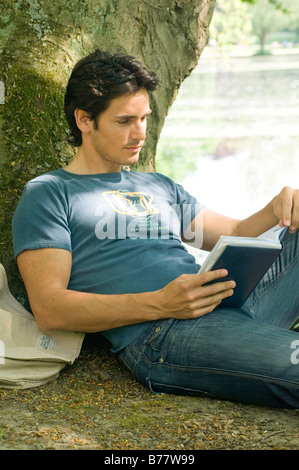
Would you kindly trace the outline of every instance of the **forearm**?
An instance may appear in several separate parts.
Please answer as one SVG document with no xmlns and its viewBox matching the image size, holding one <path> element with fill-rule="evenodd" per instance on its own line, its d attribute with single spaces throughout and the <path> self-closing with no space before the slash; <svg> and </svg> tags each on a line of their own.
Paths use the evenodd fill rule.
<svg viewBox="0 0 299 470">
<path fill-rule="evenodd" d="M 199 236 L 196 238 L 203 243 L 198 245 L 197 248 L 209 251 L 213 248 L 221 235 L 232 236 L 255 237 L 261 234 L 277 224 L 279 220 L 274 211 L 274 202 L 276 198 L 274 198 L 268 205 L 258 212 L 243 220 L 239 220 L 224 216 L 208 209 L 204 209 L 202 214 L 193 221 L 189 230 L 194 234 L 196 230 L 196 227 L 203 228 L 203 237 Z"/>
<path fill-rule="evenodd" d="M 239 236 L 256 236 L 262 233 L 277 224 L 288 227 L 289 232 L 294 233 L 299 227 L 299 190 L 286 186 L 282 190 L 278 195 L 274 197 L 270 203 L 263 209 L 257 213 L 241 222 L 236 225 L 236 234 Z"/>
<path fill-rule="evenodd" d="M 202 215 L 203 223 L 203 241 L 202 245 L 197 247 L 209 251 L 213 248 L 221 235 L 231 236 L 254 237 L 258 236 L 277 224 L 280 220 L 275 213 L 274 207 L 277 196 L 261 210 L 247 218 L 242 220 L 233 219 L 214 212 L 205 208 Z M 192 221 L 191 229 L 194 233 L 196 224 L 200 227 L 201 219 Z"/>
<path fill-rule="evenodd" d="M 86 293 L 64 289 L 61 289 L 51 293 L 48 298 L 44 298 L 41 306 L 37 304 L 32 306 L 33 312 L 41 328 L 45 330 L 62 330 L 92 332 L 97 332 L 128 325 L 135 324 L 147 321 L 152 321 L 161 318 L 162 313 L 159 307 L 159 292 L 134 294 L 107 295 Z"/>
<path fill-rule="evenodd" d="M 95 332 L 156 319 L 161 313 L 158 308 L 159 302 L 158 297 L 155 293 L 110 295 L 95 294 L 68 289 L 72 263 L 72 254 L 66 250 L 51 248 L 46 249 L 26 250 L 19 255 L 17 261 L 28 295 L 32 311 L 40 327 L 46 330 L 57 329 L 74 331 Z"/>
<path fill-rule="evenodd" d="M 278 217 L 274 214 L 274 204 L 275 198 L 261 210 L 257 212 L 249 217 L 240 221 L 237 221 L 234 227 L 233 232 L 233 236 L 255 237 L 260 235 L 272 227 L 276 225 L 279 221 Z"/>
</svg>

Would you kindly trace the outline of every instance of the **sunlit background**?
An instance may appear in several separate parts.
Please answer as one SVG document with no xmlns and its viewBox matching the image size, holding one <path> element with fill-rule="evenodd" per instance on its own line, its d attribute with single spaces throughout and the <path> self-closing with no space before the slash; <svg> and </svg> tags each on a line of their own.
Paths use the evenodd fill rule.
<svg viewBox="0 0 299 470">
<path fill-rule="evenodd" d="M 184 82 L 166 120 L 159 142 L 156 163 L 156 170 L 168 175 L 181 184 L 209 208 L 233 217 L 244 217 L 259 209 L 272 199 L 285 185 L 299 187 L 299 46 L 298 42 L 299 4 L 293 0 L 285 0 L 289 7 L 287 12 L 278 11 L 267 1 L 259 0 L 255 7 L 232 0 L 217 0 L 217 7 L 211 25 L 211 39 L 200 59 L 198 66 Z M 263 17 L 266 24 L 259 24 Z M 262 36 L 261 31 L 266 29 L 266 34 Z"/>
</svg>

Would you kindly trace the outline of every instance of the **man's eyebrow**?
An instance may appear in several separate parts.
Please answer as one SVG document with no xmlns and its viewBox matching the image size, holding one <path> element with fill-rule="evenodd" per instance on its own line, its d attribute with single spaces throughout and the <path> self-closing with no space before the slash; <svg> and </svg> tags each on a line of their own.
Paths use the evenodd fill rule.
<svg viewBox="0 0 299 470">
<path fill-rule="evenodd" d="M 132 115 L 122 114 L 124 115 L 119 115 L 115 116 L 115 119 L 131 119 L 138 118 L 138 116 L 136 115 Z M 146 116 L 150 115 L 152 112 L 152 110 L 150 110 L 146 112 L 143 116 L 143 117 Z"/>
</svg>

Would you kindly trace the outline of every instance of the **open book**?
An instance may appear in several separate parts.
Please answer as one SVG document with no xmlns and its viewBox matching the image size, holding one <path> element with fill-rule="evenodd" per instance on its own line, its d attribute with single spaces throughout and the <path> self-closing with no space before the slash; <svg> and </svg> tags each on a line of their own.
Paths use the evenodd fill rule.
<svg viewBox="0 0 299 470">
<path fill-rule="evenodd" d="M 224 280 L 234 280 L 236 283 L 233 296 L 224 299 L 220 305 L 224 307 L 241 307 L 266 272 L 280 253 L 283 246 L 281 241 L 287 228 L 277 225 L 258 237 L 254 238 L 246 237 L 239 237 L 221 236 L 216 244 L 199 270 L 198 274 L 208 271 L 225 268 L 228 272 L 228 276 L 211 282 L 218 282 Z"/>
</svg>

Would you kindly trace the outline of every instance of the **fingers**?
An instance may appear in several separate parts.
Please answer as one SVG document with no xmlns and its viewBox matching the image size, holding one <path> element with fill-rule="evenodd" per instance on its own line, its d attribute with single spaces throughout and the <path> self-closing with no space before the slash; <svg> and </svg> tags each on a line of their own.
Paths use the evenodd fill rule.
<svg viewBox="0 0 299 470">
<path fill-rule="evenodd" d="M 224 278 L 228 275 L 228 271 L 225 269 L 218 269 L 220 270 L 208 271 L 207 272 L 200 274 L 196 275 L 190 274 L 192 275 L 183 275 L 179 278 L 186 282 L 184 282 L 184 287 L 187 289 L 191 289 L 194 287 L 202 286 L 210 282 L 214 281 L 218 279 Z"/>
<path fill-rule="evenodd" d="M 204 297 L 209 297 L 213 300 L 217 301 L 218 299 L 221 300 L 226 297 L 233 295 L 236 284 L 235 282 L 230 280 L 231 281 L 222 282 L 218 282 L 207 286 L 203 286 L 201 290 L 201 296 Z"/>
<path fill-rule="evenodd" d="M 222 281 L 221 279 L 227 276 L 228 272 L 224 269 L 211 271 L 198 275 L 184 275 L 179 278 L 180 302 L 179 301 L 180 308 L 177 310 L 179 317 L 184 316 L 187 318 L 195 318 L 211 312 L 219 305 L 224 298 L 231 296 L 234 292 L 235 282 L 231 280 Z M 217 282 L 207 285 L 208 282 L 220 280 Z"/>
<path fill-rule="evenodd" d="M 199 275 L 195 274 L 188 274 L 182 275 L 162 288 L 159 292 L 159 311 L 163 318 L 175 318 L 180 319 L 195 318 L 213 311 L 221 302 L 225 298 L 232 295 L 235 282 L 230 280 L 221 280 L 228 275 L 227 270 L 221 269 L 204 273 Z M 220 281 L 206 285 L 209 281 L 218 280 Z"/>
<path fill-rule="evenodd" d="M 228 271 L 225 269 L 218 269 L 220 270 L 208 271 L 199 275 L 198 276 L 200 285 L 203 285 L 216 280 L 219 279 L 226 277 L 228 275 Z"/>
<path fill-rule="evenodd" d="M 196 299 L 185 304 L 184 318 L 196 318 L 212 312 L 217 307 L 221 304 L 222 300 L 233 295 L 234 291 L 230 286 L 229 283 L 217 283 L 212 286 L 208 286 L 204 288 L 201 288 L 201 292 Z"/>
<path fill-rule="evenodd" d="M 214 303 L 220 301 L 225 297 L 233 294 L 233 289 L 236 284 L 233 280 L 222 281 L 220 280 L 228 275 L 228 271 L 224 269 L 220 270 L 210 271 L 197 275 L 186 275 L 179 277 L 182 281 L 180 286 L 181 292 L 191 302 L 195 302 L 199 299 L 204 299 L 205 304 L 207 298 L 210 303 Z M 220 282 L 208 283 L 219 280 Z"/>
<path fill-rule="evenodd" d="M 299 229 L 299 190 L 295 190 L 294 192 L 293 199 L 293 205 L 291 221 L 290 230 L 293 231 Z"/>
<path fill-rule="evenodd" d="M 196 316 L 198 309 L 202 309 L 210 311 L 214 310 L 221 302 L 225 298 L 232 296 L 234 292 L 235 282 L 230 280 L 231 281 L 217 282 L 210 285 L 205 285 L 200 287 L 195 291 L 193 291 L 193 299 L 189 306 L 191 310 L 193 310 Z"/>
<path fill-rule="evenodd" d="M 295 190 L 289 187 L 285 187 L 277 197 L 277 211 L 276 215 L 279 217 L 279 225 L 289 227 L 289 231 L 292 232 L 296 231 L 299 227 L 299 190 Z"/>
<path fill-rule="evenodd" d="M 290 227 L 291 224 L 292 210 L 293 201 L 292 192 L 291 188 L 287 187 L 285 187 L 281 192 L 279 195 L 280 199 L 279 200 L 280 219 L 280 223 L 281 225 Z"/>
</svg>

